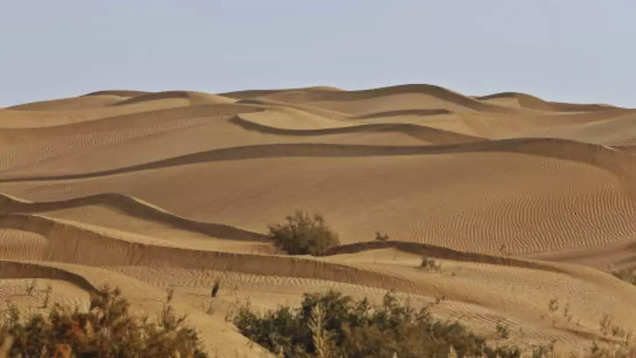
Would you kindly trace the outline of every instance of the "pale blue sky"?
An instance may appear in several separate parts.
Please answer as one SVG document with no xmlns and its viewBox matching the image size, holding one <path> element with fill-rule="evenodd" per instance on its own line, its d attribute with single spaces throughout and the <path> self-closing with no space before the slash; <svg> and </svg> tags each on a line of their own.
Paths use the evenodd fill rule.
<svg viewBox="0 0 636 358">
<path fill-rule="evenodd" d="M 521 1 L 502 0 L 426 1 L 327 0 L 323 1 L 275 0 L 186 1 L 76 0 L 7 1 L 0 1 L 0 106 L 75 95 L 103 89 L 131 89 L 154 90 L 185 89 L 219 92 L 243 89 L 331 85 L 346 89 L 357 89 L 408 83 L 433 83 L 467 94 L 486 94 L 502 91 L 528 92 L 547 99 L 580 102 L 602 102 L 636 107 L 636 0 L 549 0 Z"/>
</svg>

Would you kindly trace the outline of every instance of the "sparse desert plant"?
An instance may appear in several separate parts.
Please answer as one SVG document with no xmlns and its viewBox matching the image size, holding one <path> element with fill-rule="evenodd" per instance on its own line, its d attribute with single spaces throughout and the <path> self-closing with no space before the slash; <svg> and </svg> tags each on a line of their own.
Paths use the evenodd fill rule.
<svg viewBox="0 0 636 358">
<path fill-rule="evenodd" d="M 88 312 L 81 312 L 78 308 L 72 309 L 56 304 L 52 306 L 47 316 L 39 314 L 23 318 L 15 307 L 10 307 L 5 313 L 0 324 L 0 343 L 3 348 L 7 339 L 12 340 L 7 357 L 48 357 L 55 356 L 108 358 L 112 357 L 131 358 L 146 358 L 155 357 L 162 358 L 185 357 L 202 358 L 208 356 L 203 351 L 196 331 L 185 325 L 185 318 L 175 315 L 170 306 L 166 307 L 158 319 L 152 320 L 147 317 L 136 317 L 129 313 L 129 304 L 121 295 L 120 290 L 105 288 L 91 295 L 90 306 Z"/>
<path fill-rule="evenodd" d="M 616 343 L 609 343 L 600 344 L 595 341 L 592 346 L 587 357 L 592 358 L 632 358 L 636 356 L 636 346 L 628 342 Z"/>
<path fill-rule="evenodd" d="M 446 296 L 444 295 L 439 295 L 434 297 L 434 299 L 435 299 L 433 303 L 434 305 L 438 305 L 442 302 L 446 300 Z"/>
<path fill-rule="evenodd" d="M 435 260 L 426 256 L 422 256 L 420 266 L 424 271 L 431 272 L 441 272 L 441 263 L 439 263 Z"/>
<path fill-rule="evenodd" d="M 174 297 L 174 289 L 172 288 L 168 288 L 166 291 L 166 299 L 165 303 L 169 305 L 170 304 L 171 304 Z"/>
<path fill-rule="evenodd" d="M 35 290 L 37 287 L 37 281 L 34 279 L 27 283 L 25 290 L 27 296 L 33 296 L 33 294 Z"/>
<path fill-rule="evenodd" d="M 560 306 L 559 303 L 558 298 L 553 298 L 549 301 L 548 305 L 548 309 L 550 313 L 551 316 L 552 314 L 552 326 L 555 327 L 557 323 L 557 317 L 556 315 L 558 311 Z"/>
<path fill-rule="evenodd" d="M 541 345 L 535 346 L 532 350 L 532 358 L 539 358 L 552 357 L 554 354 L 554 344 L 553 342 L 547 345 Z"/>
<path fill-rule="evenodd" d="M 220 283 L 220 279 L 217 278 L 215 281 L 211 291 L 211 297 L 214 298 L 217 296 L 219 290 L 221 285 Z"/>
<path fill-rule="evenodd" d="M 610 334 L 612 328 L 613 322 L 612 318 L 607 314 L 604 314 L 599 323 L 599 327 L 602 334 L 606 336 Z"/>
<path fill-rule="evenodd" d="M 328 227 L 323 217 L 318 214 L 311 215 L 303 211 L 296 211 L 294 214 L 286 217 L 286 223 L 275 225 L 269 227 L 269 238 L 273 241 L 276 246 L 290 254 L 299 254 L 322 255 L 329 249 L 340 244 L 338 236 Z"/>
<path fill-rule="evenodd" d="M 571 313 L 570 309 L 570 305 L 571 304 L 567 303 L 563 306 L 563 316 L 567 322 L 571 322 L 573 318 L 573 316 Z"/>
<path fill-rule="evenodd" d="M 389 235 L 386 233 L 383 234 L 379 232 L 376 232 L 375 240 L 378 241 L 385 242 L 390 240 Z"/>
<path fill-rule="evenodd" d="M 502 339 L 508 339 L 510 336 L 510 331 L 508 327 L 501 321 L 499 321 L 496 326 L 497 335 Z"/>
<path fill-rule="evenodd" d="M 48 308 L 49 303 L 53 290 L 51 285 L 47 285 L 47 288 L 46 288 L 42 306 L 42 308 Z"/>
</svg>

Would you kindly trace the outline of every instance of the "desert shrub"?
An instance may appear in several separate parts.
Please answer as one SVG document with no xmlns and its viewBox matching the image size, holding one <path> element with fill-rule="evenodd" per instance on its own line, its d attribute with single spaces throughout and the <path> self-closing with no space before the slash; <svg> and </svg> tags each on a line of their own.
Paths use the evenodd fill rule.
<svg viewBox="0 0 636 358">
<path fill-rule="evenodd" d="M 382 305 L 376 306 L 370 304 L 366 299 L 356 300 L 337 292 L 305 294 L 300 308 L 281 307 L 276 310 L 267 312 L 263 315 L 256 314 L 247 306 L 240 309 L 234 319 L 234 323 L 244 335 L 271 351 L 288 358 L 305 356 L 322 357 L 326 356 L 355 358 L 370 357 L 394 357 L 394 354 L 401 358 L 430 357 L 447 357 L 452 345 L 459 357 L 481 355 L 507 357 L 519 357 L 519 350 L 514 348 L 488 348 L 484 339 L 472 333 L 459 323 L 435 320 L 425 308 L 418 310 L 407 304 L 403 304 L 391 293 L 386 294 Z"/>
<path fill-rule="evenodd" d="M 39 314 L 23 319 L 16 307 L 10 307 L 4 314 L 0 327 L 0 342 L 12 341 L 8 357 L 48 357 L 65 350 L 77 357 L 108 358 L 112 357 L 129 358 L 161 357 L 170 358 L 177 356 L 199 358 L 208 357 L 201 348 L 200 341 L 196 331 L 185 325 L 185 317 L 176 315 L 171 306 L 166 305 L 161 315 L 154 320 L 132 316 L 129 311 L 129 303 L 122 297 L 119 289 L 111 289 L 107 287 L 91 296 L 89 312 L 81 312 L 78 308 L 70 309 L 57 304 L 52 307 L 47 316 Z"/>
<path fill-rule="evenodd" d="M 383 234 L 379 232 L 376 232 L 375 240 L 378 241 L 384 242 L 389 241 L 390 238 L 388 234 L 386 233 Z"/>
<path fill-rule="evenodd" d="M 221 279 L 216 279 L 214 282 L 211 292 L 211 297 L 213 298 L 217 297 L 217 295 L 221 285 L 220 280 Z"/>
<path fill-rule="evenodd" d="M 433 259 L 426 256 L 423 256 L 421 260 L 420 267 L 424 270 L 428 272 L 441 272 L 441 263 L 439 263 Z"/>
<path fill-rule="evenodd" d="M 313 215 L 303 211 L 296 211 L 294 214 L 286 217 L 286 223 L 275 225 L 269 227 L 269 236 L 276 246 L 290 254 L 299 254 L 322 255 L 330 248 L 339 245 L 338 236 L 327 226 L 323 217 L 317 214 Z"/>
<path fill-rule="evenodd" d="M 508 339 L 510 336 L 510 331 L 508 327 L 504 324 L 502 322 L 498 322 L 496 326 L 497 335 L 502 339 Z"/>
</svg>

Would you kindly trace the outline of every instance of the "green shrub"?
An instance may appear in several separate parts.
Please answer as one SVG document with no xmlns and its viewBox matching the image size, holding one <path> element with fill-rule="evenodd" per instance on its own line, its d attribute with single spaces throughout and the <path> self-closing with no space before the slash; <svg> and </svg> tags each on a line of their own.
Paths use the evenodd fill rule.
<svg viewBox="0 0 636 358">
<path fill-rule="evenodd" d="M 329 249 L 339 244 L 338 236 L 327 226 L 323 217 L 317 214 L 313 216 L 306 212 L 300 211 L 296 211 L 294 214 L 286 217 L 286 223 L 275 225 L 269 227 L 269 236 L 276 246 L 290 254 L 299 254 L 322 255 Z"/>
<path fill-rule="evenodd" d="M 0 342 L 12 342 L 9 352 L 9 357 L 48 357 L 64 348 L 78 357 L 107 358 L 113 357 L 124 358 L 132 357 L 139 358 L 153 357 L 162 358 L 171 358 L 175 356 L 201 358 L 208 356 L 203 351 L 196 331 L 185 325 L 185 317 L 176 316 L 171 306 L 166 305 L 160 317 L 153 321 L 146 317 L 142 318 L 134 317 L 129 313 L 129 303 L 121 296 L 121 292 L 117 289 L 112 290 L 106 287 L 91 297 L 89 312 L 81 312 L 76 308 L 72 310 L 55 304 L 46 316 L 38 314 L 22 320 L 20 313 L 15 307 L 8 308 L 0 324 Z"/>
<path fill-rule="evenodd" d="M 399 358 L 432 357 L 447 357 L 452 345 L 459 357 L 484 354 L 490 357 L 498 355 L 502 357 L 517 357 L 521 354 L 517 348 L 488 348 L 484 339 L 472 333 L 459 323 L 434 320 L 426 309 L 417 310 L 409 305 L 400 303 L 391 292 L 386 295 L 381 306 L 373 306 L 365 299 L 357 301 L 340 293 L 331 291 L 323 294 L 305 294 L 300 308 L 296 309 L 285 307 L 259 315 L 251 311 L 249 307 L 243 307 L 234 318 L 234 323 L 244 335 L 271 351 L 285 357 L 322 356 L 357 358 L 392 357 L 396 354 Z M 329 354 L 323 353 L 326 349 L 330 350 Z M 315 342 L 321 342 L 318 348 Z"/>
</svg>

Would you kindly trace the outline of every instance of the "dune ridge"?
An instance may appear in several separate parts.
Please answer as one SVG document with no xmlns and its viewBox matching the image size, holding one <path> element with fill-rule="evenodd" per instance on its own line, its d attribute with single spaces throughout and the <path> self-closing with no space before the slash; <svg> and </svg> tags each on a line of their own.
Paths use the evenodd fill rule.
<svg viewBox="0 0 636 358">
<path fill-rule="evenodd" d="M 61 302 L 84 304 L 88 293 L 105 284 L 120 287 L 135 309 L 144 314 L 162 312 L 167 289 L 174 293 L 174 307 L 189 316 L 211 350 L 221 356 L 262 357 L 226 319 L 247 299 L 260 310 L 298 304 L 303 293 L 334 289 L 379 303 L 388 289 L 446 320 L 459 320 L 485 337 L 495 337 L 497 324 L 504 324 L 511 333 L 505 344 L 518 344 L 531 350 L 533 345 L 555 343 L 568 351 L 581 351 L 593 340 L 605 339 L 597 326 L 606 317 L 627 330 L 636 330 L 636 289 L 610 274 L 614 268 L 636 269 L 636 227 L 631 219 L 636 211 L 636 172 L 634 110 L 601 104 L 560 103 L 513 91 L 472 97 L 435 85 L 411 84 L 359 90 L 318 87 L 234 91 L 218 94 L 184 90 L 149 91 L 109 90 L 0 109 L 0 300 L 20 290 L 27 281 L 37 278 L 53 285 Z M 285 255 L 264 232 L 298 209 L 321 214 L 343 243 L 318 257 Z M 555 297 L 571 313 L 572 320 L 548 308 Z M 434 260 L 441 270 L 421 268 L 422 259 Z M 391 239 L 368 242 L 379 229 Z M 210 289 L 220 281 L 219 293 L 211 302 Z"/>
<path fill-rule="evenodd" d="M 622 110 L 622 108 L 603 104 L 578 104 L 559 102 L 546 101 L 540 98 L 528 94 L 516 92 L 502 92 L 489 95 L 474 97 L 479 100 L 486 100 L 498 98 L 513 98 L 518 100 L 521 107 L 532 109 L 548 111 L 577 112 L 599 111 L 616 110 Z"/>
<path fill-rule="evenodd" d="M 199 104 L 203 103 L 212 104 L 233 103 L 235 100 L 230 98 L 217 95 L 208 94 L 200 92 L 182 91 L 164 91 L 166 92 L 161 92 L 137 95 L 133 97 L 117 102 L 111 105 L 119 106 L 149 101 L 155 101 L 164 99 L 175 98 L 188 100 L 190 104 Z"/>
<path fill-rule="evenodd" d="M 293 103 L 299 102 L 332 101 L 348 101 L 361 100 L 379 97 L 409 93 L 413 93 L 424 94 L 439 98 L 477 111 L 508 112 L 507 108 L 482 102 L 449 90 L 439 86 L 424 84 L 409 84 L 403 85 L 385 87 L 366 90 L 348 91 L 342 91 L 322 90 L 318 89 L 312 90 L 288 90 L 268 92 L 228 93 L 222 94 L 229 97 L 248 98 L 252 96 L 258 96 L 275 98 L 279 100 L 287 100 Z"/>
<path fill-rule="evenodd" d="M 355 119 L 368 119 L 397 116 L 410 115 L 431 116 L 444 114 L 448 114 L 453 113 L 446 109 L 441 108 L 439 109 L 420 109 L 404 110 L 400 110 L 384 112 L 378 112 L 361 115 L 356 116 Z"/>
<path fill-rule="evenodd" d="M 36 232 L 48 238 L 50 242 L 42 252 L 43 258 L 25 258 L 31 260 L 37 259 L 42 260 L 94 266 L 132 266 L 175 267 L 196 269 L 200 268 L 264 275 L 311 278 L 358 284 L 362 282 L 369 286 L 388 289 L 392 287 L 410 291 L 414 289 L 412 283 L 392 276 L 370 271 L 361 270 L 353 267 L 304 258 L 265 255 L 243 254 L 214 251 L 202 251 L 174 246 L 163 246 L 158 244 L 146 243 L 144 239 L 131 241 L 132 236 L 115 237 L 114 232 L 102 233 L 93 230 L 87 225 L 36 215 L 9 214 L 0 216 L 0 227 Z"/>
<path fill-rule="evenodd" d="M 288 157 L 343 157 L 422 155 L 429 155 L 447 153 L 490 152 L 512 152 L 535 155 L 587 163 L 607 170 L 628 181 L 635 177 L 636 166 L 631 155 L 604 145 L 591 144 L 553 138 L 517 138 L 489 141 L 433 146 L 394 146 L 348 145 L 311 143 L 258 145 L 217 149 L 138 165 L 96 172 L 55 176 L 9 177 L 0 178 L 0 182 L 43 181 L 81 179 L 175 166 L 185 165 L 205 162 L 265 158 Z"/>
<path fill-rule="evenodd" d="M 239 114 L 228 120 L 244 129 L 249 130 L 272 134 L 295 136 L 312 136 L 347 133 L 380 132 L 399 132 L 420 139 L 436 143 L 446 143 L 463 142 L 483 140 L 482 138 L 475 137 L 437 129 L 429 127 L 406 123 L 388 124 L 366 124 L 334 128 L 316 129 L 292 129 L 278 128 L 267 126 L 251 121 L 244 119 Z"/>
<path fill-rule="evenodd" d="M 200 232 L 210 236 L 235 240 L 261 241 L 265 240 L 265 235 L 223 224 L 205 222 L 184 218 L 131 196 L 115 193 L 108 193 L 51 202 L 31 202 L 12 197 L 6 194 L 0 193 L 0 215 L 12 213 L 35 213 L 93 205 L 104 205 L 116 208 L 125 212 L 130 215 L 149 220 L 153 220 L 169 224 L 182 229 Z"/>
<path fill-rule="evenodd" d="M 82 95 L 83 97 L 90 96 L 109 95 L 113 95 L 121 97 L 133 97 L 150 93 L 150 92 L 145 91 L 131 90 L 103 90 L 101 91 L 97 91 Z"/>
<path fill-rule="evenodd" d="M 389 241 L 379 241 L 359 242 L 352 244 L 347 244 L 334 247 L 327 251 L 324 255 L 329 256 L 343 254 L 359 253 L 364 251 L 393 248 L 406 252 L 424 256 L 450 260 L 489 264 L 532 269 L 556 272 L 564 272 L 556 267 L 537 262 L 517 259 L 511 257 L 497 256 L 456 250 L 435 245 L 420 243 L 391 240 Z"/>
<path fill-rule="evenodd" d="M 0 278 L 5 279 L 28 278 L 43 278 L 60 280 L 68 282 L 76 286 L 81 289 L 91 292 L 97 292 L 97 288 L 82 276 L 68 271 L 45 265 L 34 262 L 0 259 Z"/>
</svg>

